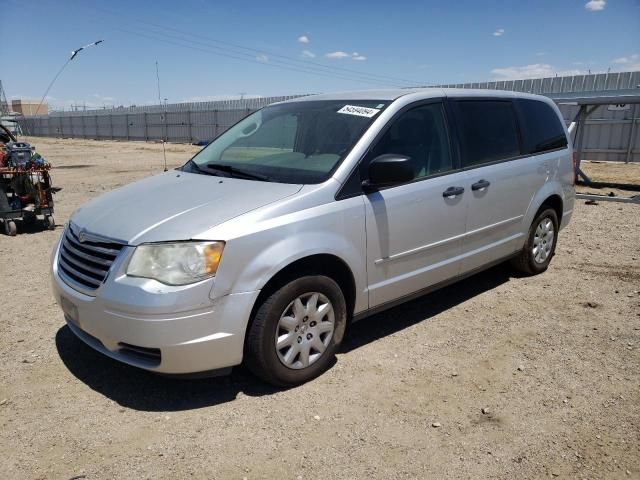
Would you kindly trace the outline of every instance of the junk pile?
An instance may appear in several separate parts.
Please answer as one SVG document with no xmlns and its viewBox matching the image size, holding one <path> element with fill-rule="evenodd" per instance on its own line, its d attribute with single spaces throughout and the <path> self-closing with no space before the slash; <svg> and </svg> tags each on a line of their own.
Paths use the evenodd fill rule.
<svg viewBox="0 0 640 480">
<path fill-rule="evenodd" d="M 51 178 L 49 173 L 51 166 L 44 158 L 34 151 L 31 145 L 25 142 L 18 142 L 9 131 L 0 126 L 0 219 L 4 225 L 5 233 L 10 236 L 15 236 L 17 232 L 16 220 L 26 224 L 33 224 L 40 220 L 46 229 L 55 229 L 55 223 L 53 216 L 54 210 L 52 191 Z"/>
</svg>

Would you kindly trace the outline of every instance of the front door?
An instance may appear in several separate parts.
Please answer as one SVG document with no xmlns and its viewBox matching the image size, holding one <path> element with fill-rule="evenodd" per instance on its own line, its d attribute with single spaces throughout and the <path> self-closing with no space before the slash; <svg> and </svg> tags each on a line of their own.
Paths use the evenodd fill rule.
<svg viewBox="0 0 640 480">
<path fill-rule="evenodd" d="M 408 110 L 393 121 L 386 132 L 375 145 L 362 166 L 364 172 L 373 158 L 383 154 L 398 154 L 410 157 L 416 174 L 415 181 L 370 193 L 365 196 L 367 243 L 367 270 L 370 308 L 418 291 L 460 274 L 460 258 L 466 220 L 467 192 L 463 190 L 467 173 L 457 169 L 452 155 L 442 102 L 421 105 Z"/>
</svg>

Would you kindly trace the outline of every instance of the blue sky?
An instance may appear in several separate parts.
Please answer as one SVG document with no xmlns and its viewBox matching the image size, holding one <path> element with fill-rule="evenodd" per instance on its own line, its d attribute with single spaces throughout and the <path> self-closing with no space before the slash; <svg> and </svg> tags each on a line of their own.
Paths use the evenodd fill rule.
<svg viewBox="0 0 640 480">
<path fill-rule="evenodd" d="M 266 1 L 146 0 L 135 1 L 25 0 L 0 0 L 0 76 L 9 97 L 39 98 L 73 49 L 102 38 L 105 43 L 81 53 L 67 67 L 51 90 L 49 102 L 58 107 L 84 103 L 91 106 L 157 103 L 155 61 L 159 63 L 162 96 L 168 103 L 256 95 L 280 95 L 341 90 L 559 75 L 585 72 L 640 70 L 640 2 L 635 0 L 463 1 L 371 0 L 367 1 L 331 0 Z"/>
</svg>

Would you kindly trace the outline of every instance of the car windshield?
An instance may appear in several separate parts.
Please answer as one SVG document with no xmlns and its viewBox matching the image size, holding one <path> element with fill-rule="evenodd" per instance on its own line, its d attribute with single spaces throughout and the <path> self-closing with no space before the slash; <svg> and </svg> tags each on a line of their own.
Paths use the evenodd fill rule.
<svg viewBox="0 0 640 480">
<path fill-rule="evenodd" d="M 250 115 L 229 129 L 191 159 L 182 169 L 195 173 L 218 175 L 284 183 L 311 184 L 324 182 L 388 103 L 377 101 L 316 101 L 312 100 L 279 104 L 266 107 Z"/>
</svg>

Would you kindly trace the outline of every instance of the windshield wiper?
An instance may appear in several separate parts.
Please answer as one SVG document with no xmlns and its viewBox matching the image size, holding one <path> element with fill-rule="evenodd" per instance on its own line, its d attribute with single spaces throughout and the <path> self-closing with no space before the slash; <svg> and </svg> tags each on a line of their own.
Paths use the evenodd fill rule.
<svg viewBox="0 0 640 480">
<path fill-rule="evenodd" d="M 268 181 L 272 180 L 268 176 L 252 172 L 250 172 L 228 165 L 214 163 L 210 163 L 205 166 L 209 169 L 217 170 L 223 172 L 230 174 L 231 176 L 242 177 L 249 179 L 264 181 Z"/>
<path fill-rule="evenodd" d="M 187 171 L 189 171 L 184 169 L 187 168 L 193 170 L 191 173 L 198 173 L 208 175 L 215 175 L 211 172 L 208 172 L 199 167 L 191 158 L 184 166 L 179 169 Z"/>
</svg>

